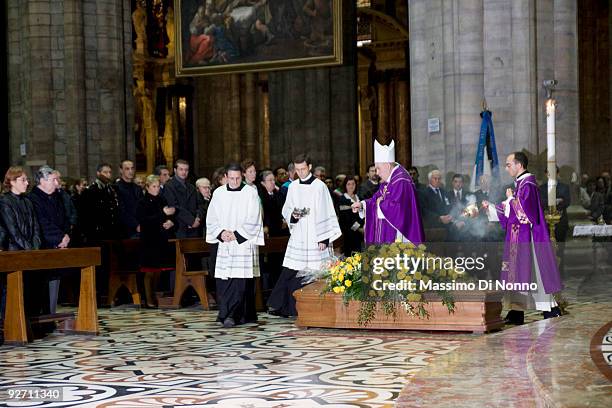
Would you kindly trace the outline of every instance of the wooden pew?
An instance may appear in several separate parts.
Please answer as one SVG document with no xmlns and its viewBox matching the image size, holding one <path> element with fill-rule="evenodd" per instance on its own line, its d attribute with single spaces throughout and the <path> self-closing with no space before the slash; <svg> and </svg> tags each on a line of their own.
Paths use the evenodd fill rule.
<svg viewBox="0 0 612 408">
<path fill-rule="evenodd" d="M 210 247 L 203 238 L 184 238 L 172 240 L 175 244 L 175 255 L 176 259 L 175 274 L 175 283 L 174 292 L 171 305 L 165 307 L 174 308 L 179 308 L 181 299 L 186 290 L 190 286 L 195 290 L 200 300 L 201 305 L 205 310 L 209 310 L 208 294 L 206 284 L 206 277 L 208 274 L 208 270 L 188 270 L 187 254 L 210 254 Z"/>
<path fill-rule="evenodd" d="M 210 254 L 210 245 L 206 243 L 203 238 L 183 238 L 171 240 L 175 243 L 176 259 L 176 265 L 175 288 L 171 304 L 164 307 L 171 308 L 179 308 L 181 299 L 185 291 L 190 286 L 194 288 L 200 300 L 201 304 L 205 310 L 209 310 L 208 294 L 206 283 L 206 277 L 210 271 L 204 270 L 199 270 L 191 271 L 187 270 L 187 265 L 186 254 Z M 285 236 L 282 237 L 269 237 L 265 239 L 265 246 L 259 247 L 259 254 L 285 253 L 289 237 Z M 259 312 L 264 309 L 260 278 L 256 278 L 256 306 Z M 335 248 L 341 248 L 342 244 L 342 238 L 333 243 Z"/>
<path fill-rule="evenodd" d="M 141 241 L 138 239 L 127 239 L 123 240 L 114 240 L 104 241 L 104 245 L 108 248 L 108 258 L 104 261 L 108 263 L 109 279 L 108 302 L 111 306 L 115 306 L 115 299 L 121 286 L 125 286 L 132 298 L 133 304 L 140 306 L 142 303 L 140 293 L 138 290 L 137 279 L 139 272 L 140 253 Z"/>
<path fill-rule="evenodd" d="M 97 312 L 95 278 L 95 266 L 101 264 L 100 248 L 71 248 L 67 249 L 37 250 L 33 251 L 0 251 L 0 273 L 7 273 L 7 294 L 4 324 L 4 337 L 6 343 L 15 344 L 24 344 L 28 342 L 24 300 L 23 271 L 38 271 L 68 268 L 81 268 L 80 296 L 77 317 L 73 332 L 84 334 L 99 334 Z"/>
</svg>

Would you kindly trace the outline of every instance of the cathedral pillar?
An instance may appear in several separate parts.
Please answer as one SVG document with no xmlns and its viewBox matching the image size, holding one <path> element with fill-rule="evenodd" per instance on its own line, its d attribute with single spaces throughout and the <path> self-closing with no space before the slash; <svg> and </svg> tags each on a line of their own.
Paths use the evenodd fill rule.
<svg viewBox="0 0 612 408">
<path fill-rule="evenodd" d="M 250 158 L 257 161 L 257 137 L 258 133 L 257 112 L 258 114 L 257 105 L 256 78 L 256 74 L 252 73 L 248 73 L 243 76 L 244 86 L 244 95 L 241 99 L 242 105 L 242 109 L 240 114 L 244 127 L 242 134 L 242 158 Z"/>
<path fill-rule="evenodd" d="M 97 164 L 105 160 L 116 166 L 129 152 L 127 147 L 131 131 L 131 61 L 125 54 L 131 54 L 131 18 L 129 2 L 114 0 L 99 1 L 91 0 L 39 1 L 9 0 L 7 6 L 9 104 L 10 156 L 11 163 L 24 165 L 34 169 L 45 163 L 57 168 L 65 177 L 94 177 Z"/>
<path fill-rule="evenodd" d="M 396 150 L 396 161 L 405 166 L 412 162 L 411 157 L 410 134 L 410 111 L 408 91 L 408 85 L 406 81 L 402 79 L 397 81 L 397 97 L 396 101 L 398 121 L 397 141 L 398 147 Z"/>
<path fill-rule="evenodd" d="M 377 83 L 378 105 L 378 111 L 377 138 L 379 142 L 383 144 L 389 144 L 391 137 L 389 126 L 388 97 L 388 85 L 385 81 Z"/>
<path fill-rule="evenodd" d="M 560 82 L 554 95 L 558 102 L 557 131 L 557 149 L 559 164 L 579 168 L 579 151 L 575 148 L 579 139 L 578 114 L 576 2 L 571 0 L 516 0 L 509 2 L 482 0 L 468 0 L 457 2 L 414 0 L 409 2 L 410 36 L 410 92 L 413 159 L 418 166 L 433 165 L 449 173 L 455 171 L 471 175 L 480 124 L 481 103 L 484 98 L 493 114 L 498 153 L 501 158 L 512 151 L 526 149 L 532 157 L 545 157 L 545 121 L 543 79 L 556 79 Z M 439 118 L 440 132 L 429 133 L 426 122 L 431 118 Z"/>
</svg>

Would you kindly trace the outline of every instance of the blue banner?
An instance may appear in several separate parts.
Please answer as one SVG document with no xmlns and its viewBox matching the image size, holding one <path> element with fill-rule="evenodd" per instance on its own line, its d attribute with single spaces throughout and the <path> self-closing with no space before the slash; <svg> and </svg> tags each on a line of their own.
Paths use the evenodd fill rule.
<svg viewBox="0 0 612 408">
<path fill-rule="evenodd" d="M 484 172 L 485 148 L 491 165 L 492 179 L 499 179 L 499 164 L 495 141 L 495 138 L 491 111 L 486 110 L 481 113 L 482 120 L 479 139 L 476 156 L 475 165 L 476 171 L 474 183 L 479 186 L 480 177 Z"/>
</svg>

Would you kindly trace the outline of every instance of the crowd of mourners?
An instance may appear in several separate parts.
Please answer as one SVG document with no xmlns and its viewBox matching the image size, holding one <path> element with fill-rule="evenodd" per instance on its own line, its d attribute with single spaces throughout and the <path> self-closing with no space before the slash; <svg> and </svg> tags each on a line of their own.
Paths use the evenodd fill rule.
<svg viewBox="0 0 612 408">
<path fill-rule="evenodd" d="M 172 169 L 162 165 L 155 168 L 154 173 L 143 178 L 136 176 L 134 161 L 125 160 L 118 166 L 118 178 L 111 164 L 103 163 L 97 167 L 95 180 L 90 183 L 84 178 L 65 183 L 59 171 L 45 165 L 39 168 L 31 179 L 23 168 L 15 166 L 9 168 L 4 177 L 4 191 L 0 199 L 0 251 L 49 249 L 88 246 L 104 246 L 105 242 L 123 239 L 138 239 L 142 242 L 139 258 L 140 271 L 145 272 L 146 304 L 155 307 L 154 290 L 171 291 L 173 283 L 174 255 L 168 239 L 205 237 L 207 211 L 214 191 L 227 182 L 227 169 L 216 169 L 211 178 L 194 178 L 187 160 L 177 160 Z M 408 171 L 414 183 L 426 235 L 432 231 L 442 231 L 441 239 L 449 241 L 503 241 L 503 234 L 498 224 L 489 221 L 481 202 L 502 202 L 505 186 L 496 186 L 487 174 L 480 177 L 478 190 L 471 192 L 466 188 L 464 175 L 454 174 L 445 188 L 442 173 L 437 170 L 430 171 L 422 183 L 417 167 L 409 167 Z M 352 204 L 371 197 L 379 189 L 379 178 L 373 163 L 363 178 L 359 175 L 347 174 L 328 175 L 324 166 L 313 167 L 313 175 L 325 183 L 332 198 L 343 237 L 343 251 L 346 256 L 363 248 L 364 219 L 351 209 Z M 260 169 L 253 160 L 241 162 L 242 182 L 256 189 L 260 200 L 265 237 L 289 236 L 289 229 L 282 210 L 290 183 L 297 179 L 294 163 L 272 169 Z M 612 223 L 612 192 L 609 172 L 603 172 L 598 178 L 592 178 L 585 174 L 568 184 L 558 182 L 556 204 L 561 213 L 561 222 L 556 226 L 555 234 L 558 242 L 565 242 L 569 229 L 567 212 L 572 196 L 577 197 L 593 222 Z M 63 271 L 45 277 L 50 285 L 40 285 L 38 275 L 26 276 L 26 302 L 29 314 L 55 313 Z M 280 259 L 270 256 L 262 259 L 262 277 L 264 290 L 273 288 L 280 270 Z M 547 207 L 547 186 L 545 180 L 540 186 L 543 203 Z M 3 293 L 1 315 L 4 317 L 5 283 L 0 281 Z M 206 260 L 209 270 L 214 270 L 214 255 Z M 426 238 L 432 241 L 436 233 Z"/>
</svg>

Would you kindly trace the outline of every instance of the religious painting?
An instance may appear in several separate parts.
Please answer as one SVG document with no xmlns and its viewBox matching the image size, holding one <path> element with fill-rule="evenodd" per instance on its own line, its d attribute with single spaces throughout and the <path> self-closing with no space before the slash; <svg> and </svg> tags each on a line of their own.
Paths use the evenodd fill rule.
<svg viewBox="0 0 612 408">
<path fill-rule="evenodd" d="M 176 54 L 176 76 L 187 76 L 287 69 L 342 64 L 341 0 L 175 0 Z"/>
</svg>

